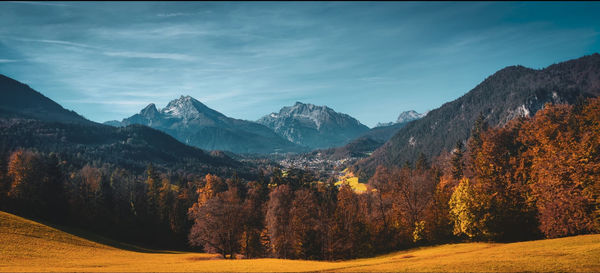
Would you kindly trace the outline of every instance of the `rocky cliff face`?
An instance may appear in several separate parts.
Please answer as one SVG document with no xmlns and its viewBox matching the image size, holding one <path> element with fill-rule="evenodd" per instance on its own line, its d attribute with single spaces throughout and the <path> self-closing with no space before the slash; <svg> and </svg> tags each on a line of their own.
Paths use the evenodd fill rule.
<svg viewBox="0 0 600 273">
<path fill-rule="evenodd" d="M 105 123 L 111 125 L 126 126 L 132 124 L 142 124 L 162 131 L 187 144 L 209 150 L 223 150 L 238 153 L 268 153 L 279 152 L 302 151 L 302 147 L 296 145 L 277 135 L 270 129 L 260 124 L 254 122 L 230 118 L 208 107 L 190 96 L 181 96 L 180 98 L 169 102 L 167 106 L 162 109 L 158 110 L 154 104 L 150 104 L 137 114 L 125 119 L 118 124 L 113 121 Z"/>
<path fill-rule="evenodd" d="M 331 147 L 342 146 L 369 130 L 369 128 L 347 114 L 339 113 L 326 106 L 319 106 L 297 102 L 292 106 L 283 107 L 278 113 L 272 113 L 261 118 L 257 122 L 266 126 L 272 129 L 279 135 L 294 143 L 311 148 L 327 148 Z"/>
</svg>

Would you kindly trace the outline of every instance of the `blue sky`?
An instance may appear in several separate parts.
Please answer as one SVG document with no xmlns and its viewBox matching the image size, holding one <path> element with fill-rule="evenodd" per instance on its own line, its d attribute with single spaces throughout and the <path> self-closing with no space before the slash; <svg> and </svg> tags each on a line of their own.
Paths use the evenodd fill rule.
<svg viewBox="0 0 600 273">
<path fill-rule="evenodd" d="M 600 51 L 600 3 L 522 2 L 510 3 L 478 2 L 443 3 L 377 2 L 214 3 L 206 2 L 96 3 L 58 2 L 0 2 L 0 73 L 26 83 L 67 108 L 72 109 L 94 121 L 118 120 L 136 113 L 150 102 L 162 107 L 180 95 L 191 95 L 210 107 L 231 117 L 253 120 L 298 101 L 329 106 L 337 111 L 352 115 L 368 126 L 396 119 L 400 112 L 413 109 L 422 112 L 436 108 L 463 95 L 487 77 L 503 67 L 517 64 L 537 68 Z"/>
</svg>

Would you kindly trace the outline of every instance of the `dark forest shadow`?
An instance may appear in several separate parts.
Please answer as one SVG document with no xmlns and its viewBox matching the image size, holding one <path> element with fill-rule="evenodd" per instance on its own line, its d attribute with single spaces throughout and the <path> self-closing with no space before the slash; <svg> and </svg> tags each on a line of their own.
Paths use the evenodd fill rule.
<svg viewBox="0 0 600 273">
<path fill-rule="evenodd" d="M 120 242 L 116 240 L 108 238 L 98 234 L 76 227 L 56 224 L 51 222 L 33 217 L 24 216 L 13 213 L 9 211 L 2 211 L 22 218 L 28 220 L 47 226 L 68 234 L 87 240 L 100 244 L 112 247 L 123 250 L 144 253 L 153 253 L 172 254 L 176 254 L 181 253 L 181 251 L 175 250 L 161 250 L 135 245 L 130 243 Z"/>
</svg>

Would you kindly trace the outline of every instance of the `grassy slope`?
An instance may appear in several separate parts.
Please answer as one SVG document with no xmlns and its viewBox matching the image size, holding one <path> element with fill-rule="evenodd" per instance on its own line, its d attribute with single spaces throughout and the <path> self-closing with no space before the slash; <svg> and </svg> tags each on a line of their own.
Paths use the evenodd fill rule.
<svg viewBox="0 0 600 273">
<path fill-rule="evenodd" d="M 588 235 L 557 239 L 505 244 L 473 243 L 455 244 L 409 250 L 378 257 L 339 262 L 325 262 L 270 259 L 240 260 L 221 260 L 211 254 L 180 252 L 154 252 L 141 249 L 137 251 L 125 250 L 117 243 L 108 245 L 95 242 L 28 220 L 0 211 L 0 271 L 596 271 L 600 271 L 600 235 Z"/>
<path fill-rule="evenodd" d="M 351 172 L 346 168 L 343 172 L 343 176 L 339 177 L 340 180 L 335 183 L 336 186 L 340 185 L 344 183 L 348 184 L 356 193 L 363 193 L 367 191 L 367 185 L 359 182 L 359 178 L 357 177 Z"/>
</svg>

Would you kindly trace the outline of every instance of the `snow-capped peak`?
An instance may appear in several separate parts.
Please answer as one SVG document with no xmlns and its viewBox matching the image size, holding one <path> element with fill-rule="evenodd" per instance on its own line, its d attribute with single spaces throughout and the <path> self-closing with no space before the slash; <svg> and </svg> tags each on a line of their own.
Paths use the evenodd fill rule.
<svg viewBox="0 0 600 273">
<path fill-rule="evenodd" d="M 179 99 L 173 100 L 168 103 L 166 107 L 161 110 L 161 113 L 172 117 L 176 117 L 186 119 L 191 119 L 199 117 L 203 113 L 212 112 L 216 112 L 203 104 L 199 101 L 190 96 L 184 96 L 182 95 Z"/>
<path fill-rule="evenodd" d="M 409 110 L 409 111 L 402 112 L 397 119 L 397 121 L 395 122 L 378 123 L 375 127 L 391 126 L 391 125 L 410 122 L 411 121 L 419 119 L 427 115 L 428 112 L 423 113 L 421 114 L 413 110 Z"/>
<path fill-rule="evenodd" d="M 421 114 L 413 110 L 409 110 L 409 111 L 402 112 L 399 116 L 396 122 L 397 123 L 404 123 L 412 121 L 423 117 L 428 113 L 425 113 Z"/>
<path fill-rule="evenodd" d="M 261 118 L 257 122 L 266 126 L 272 129 L 278 134 L 286 138 L 292 142 L 314 148 L 331 147 L 342 145 L 366 131 L 368 131 L 368 127 L 362 124 L 357 120 L 346 114 L 336 112 L 332 109 L 326 106 L 321 106 L 297 101 L 293 105 L 284 107 L 277 113 L 272 113 Z"/>
</svg>

